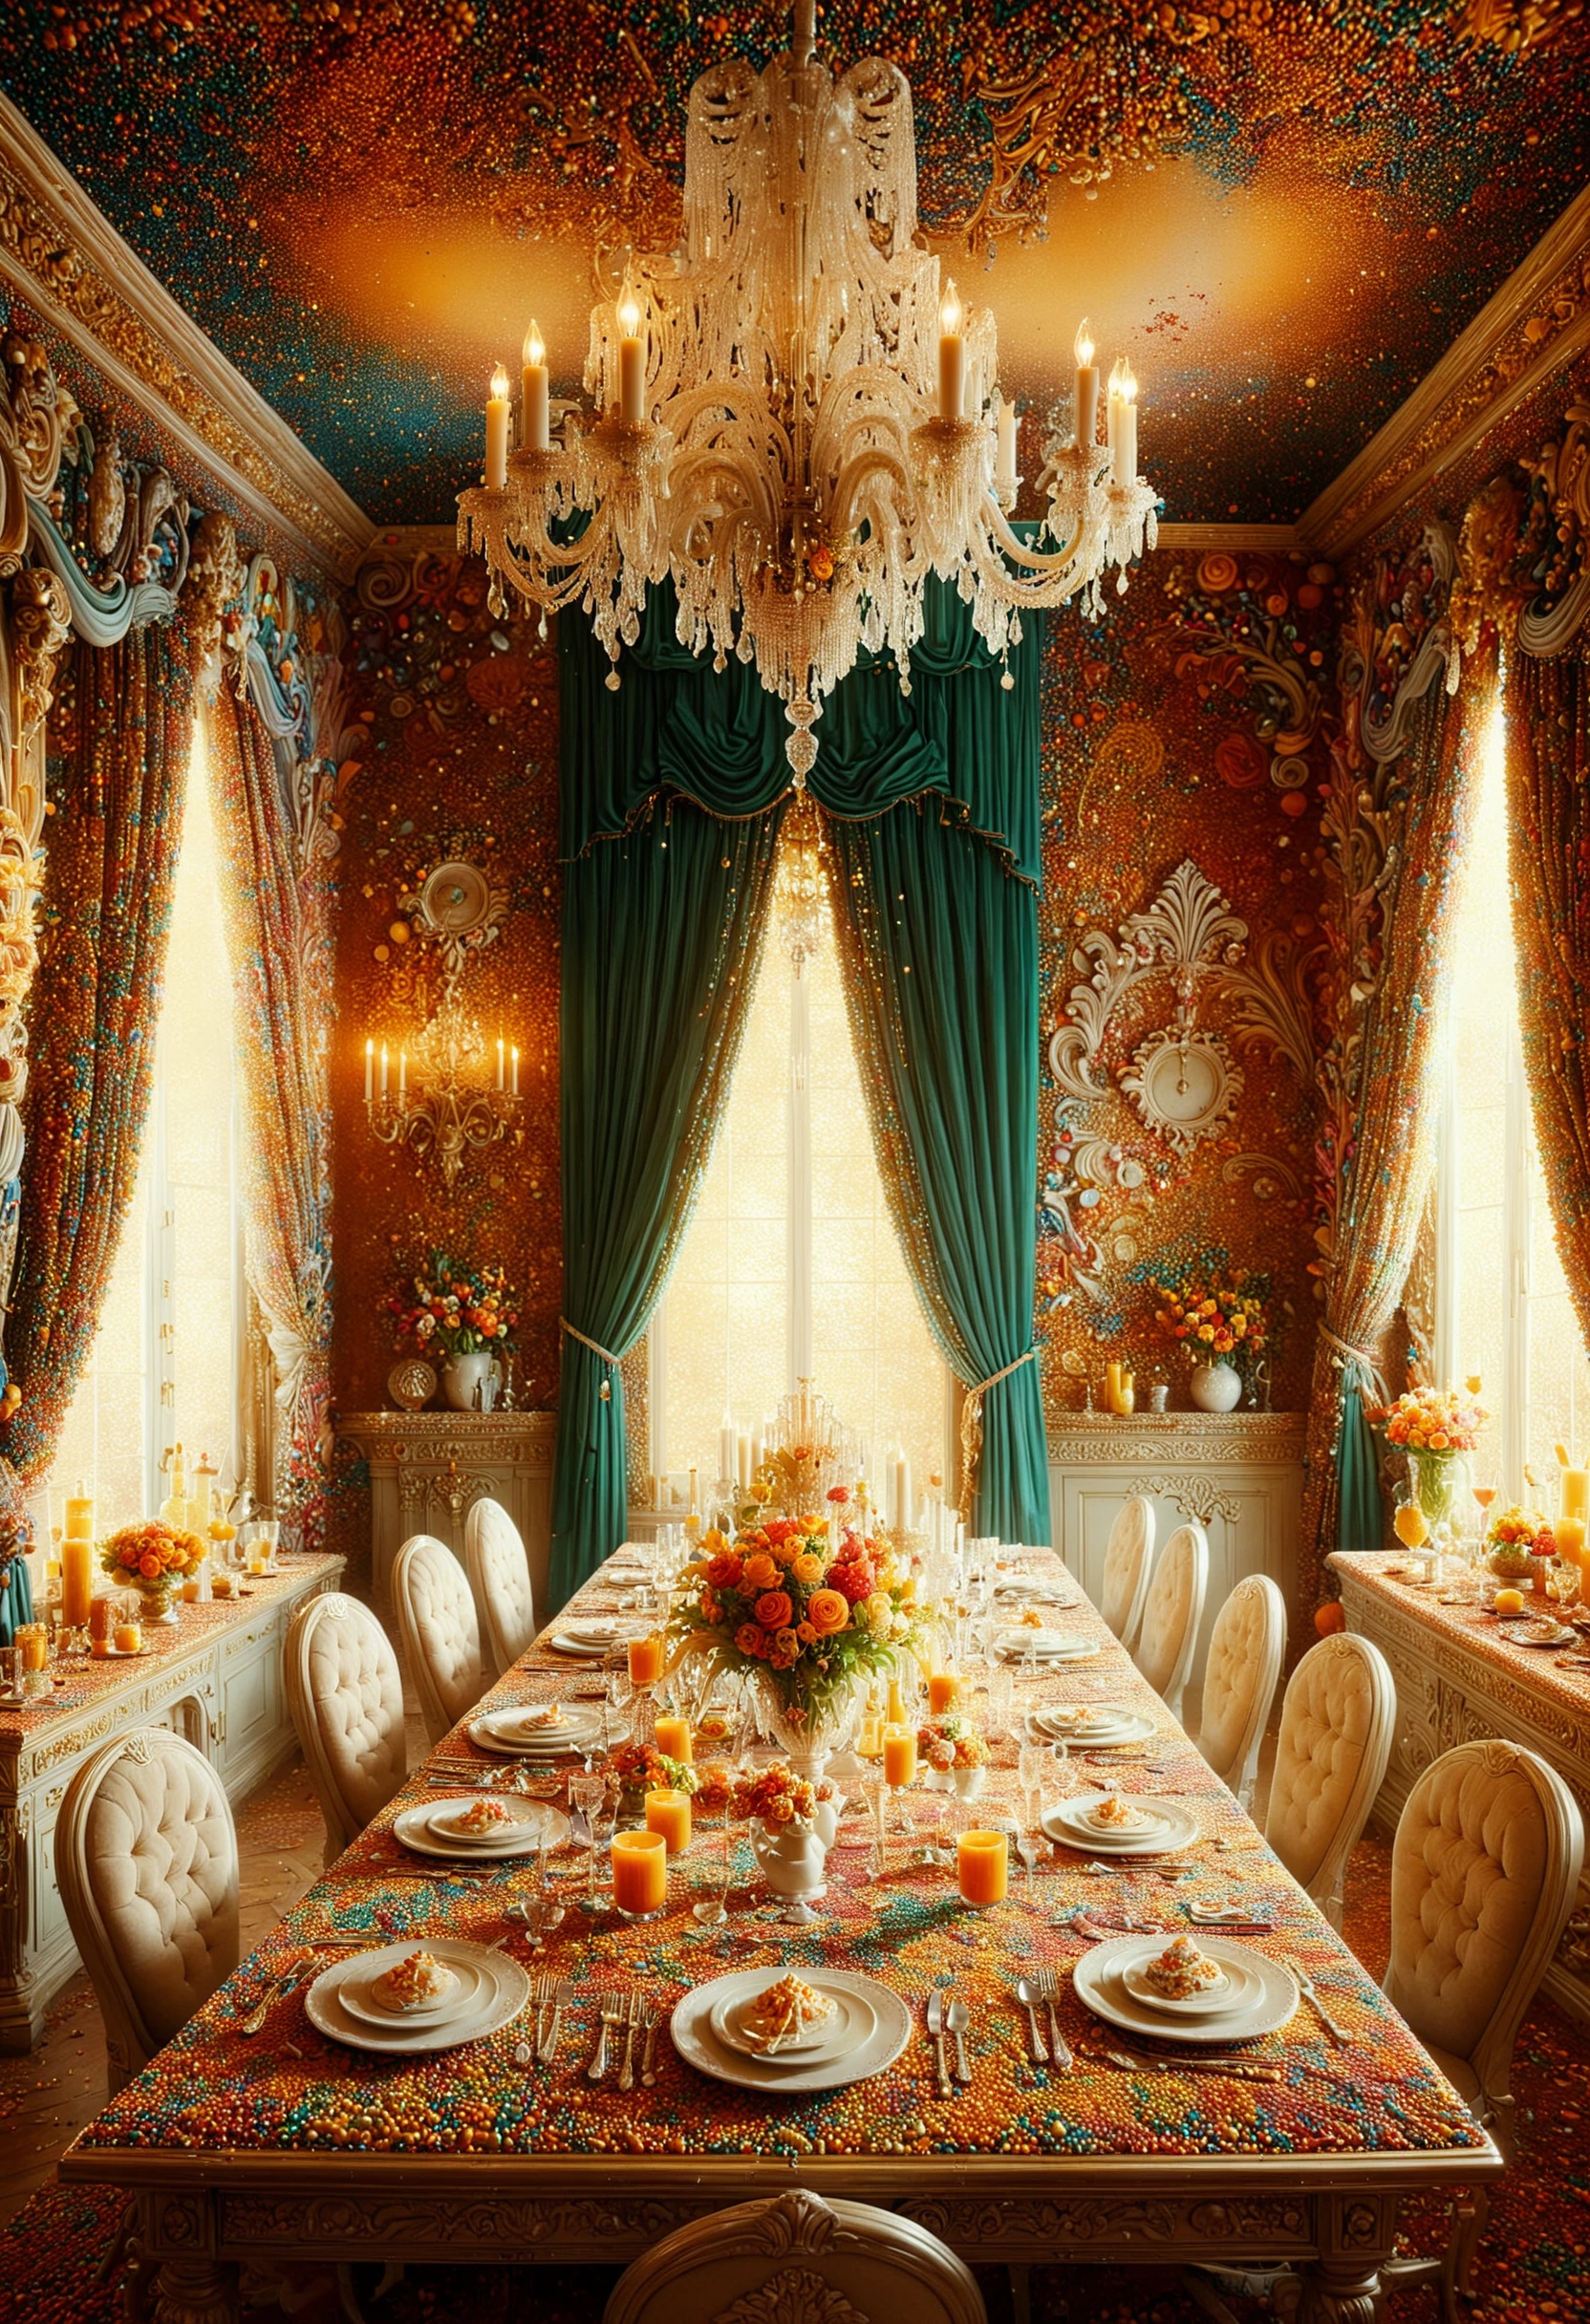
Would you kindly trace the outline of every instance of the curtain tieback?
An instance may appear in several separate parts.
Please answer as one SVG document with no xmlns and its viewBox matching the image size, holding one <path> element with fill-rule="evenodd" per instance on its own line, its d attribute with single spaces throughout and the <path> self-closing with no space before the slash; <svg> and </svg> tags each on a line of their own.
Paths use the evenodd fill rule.
<svg viewBox="0 0 1590 2324">
<path fill-rule="evenodd" d="M 962 1404 L 960 1424 L 961 1481 L 958 1513 L 963 1521 L 968 1521 L 975 1495 L 982 1440 L 982 1406 L 986 1392 L 1029 1362 L 1036 1359 L 1041 1350 L 1035 1345 L 966 1392 Z"/>
<path fill-rule="evenodd" d="M 1374 1354 L 1344 1340 L 1321 1320 L 1318 1326 L 1321 1337 L 1343 1366 L 1350 1364 L 1359 1367 L 1378 1402 L 1385 1403 L 1387 1399 L 1386 1389 Z"/>
<path fill-rule="evenodd" d="M 560 1316 L 559 1324 L 562 1334 L 579 1343 L 594 1353 L 612 1369 L 618 1369 L 623 1360 L 569 1323 L 566 1318 Z M 611 1401 L 612 1390 L 609 1380 L 604 1378 L 600 1384 L 598 1392 L 601 1401 Z"/>
</svg>

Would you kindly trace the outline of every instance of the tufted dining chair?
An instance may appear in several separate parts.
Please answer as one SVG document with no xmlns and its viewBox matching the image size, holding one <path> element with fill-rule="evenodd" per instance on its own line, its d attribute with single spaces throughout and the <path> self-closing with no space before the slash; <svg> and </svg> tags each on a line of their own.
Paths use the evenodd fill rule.
<svg viewBox="0 0 1590 2324">
<path fill-rule="evenodd" d="M 464 1562 L 489 1658 L 499 1677 L 508 1670 L 533 1642 L 536 1632 L 532 1590 L 524 1540 L 507 1512 L 496 1501 L 485 1496 L 472 1503 L 465 1519 Z"/>
<path fill-rule="evenodd" d="M 1264 1835 L 1287 1869 L 1339 1928 L 1343 1926 L 1341 1885 L 1348 1854 L 1363 1832 L 1386 1772 L 1395 1715 L 1395 1686 L 1385 1657 L 1368 1640 L 1345 1633 L 1325 1639 L 1302 1657 L 1286 1687 Z"/>
<path fill-rule="evenodd" d="M 401 1646 L 415 1683 L 429 1741 L 435 1746 L 480 1698 L 485 1686 L 475 1601 L 462 1568 L 445 1543 L 423 1533 L 407 1539 L 394 1562 L 392 1589 Z"/>
<path fill-rule="evenodd" d="M 603 2324 L 680 2324 L 680 2320 L 737 2317 L 852 2319 L 854 2324 L 898 2315 L 915 2324 L 986 2324 L 986 2310 L 975 2279 L 961 2259 L 929 2230 L 901 2215 L 850 2200 L 824 2200 L 802 2188 L 708 2213 L 665 2236 L 628 2269 L 607 2300 Z"/>
<path fill-rule="evenodd" d="M 1149 1588 L 1156 1521 L 1152 1503 L 1146 1496 L 1134 1495 L 1124 1503 L 1112 1524 L 1105 1551 L 1100 1611 L 1110 1631 L 1129 1650 L 1135 1644 Z"/>
<path fill-rule="evenodd" d="M 1144 1606 L 1140 1633 L 1132 1657 L 1138 1668 L 1178 1720 L 1195 1646 L 1207 1587 L 1208 1545 L 1202 1527 L 1190 1521 L 1175 1528 L 1165 1543 Z"/>
<path fill-rule="evenodd" d="M 67 1789 L 55 1831 L 55 1874 L 68 1922 L 96 1992 L 106 2029 L 110 2092 L 119 2092 L 235 1969 L 239 1955 L 239 1860 L 231 1809 L 219 1776 L 201 1752 L 168 1729 L 133 1729 L 101 1747 L 79 1767 Z"/>
<path fill-rule="evenodd" d="M 1247 1809 L 1251 1802 L 1258 1753 L 1279 1678 L 1286 1628 L 1285 1604 L 1278 1586 L 1268 1576 L 1254 1574 L 1239 1582 L 1224 1602 L 1214 1623 L 1205 1665 L 1198 1748 L 1211 1768 Z"/>
<path fill-rule="evenodd" d="M 1574 1797 L 1554 1770 L 1531 1751 L 1499 1739 L 1464 1742 L 1435 1760 L 1417 1779 L 1399 1818 L 1392 1854 L 1390 1962 L 1383 1986 L 1386 1995 L 1511 2163 L 1515 2153 L 1511 2064 L 1519 2026 L 1549 1965 L 1574 1905 L 1584 1852 L 1583 1821 Z M 1393 2260 L 1382 2273 L 1388 2286 L 1438 2279 L 1446 2324 L 1458 2324 L 1457 2293 L 1472 2297 L 1471 2270 L 1488 2206 L 1483 2189 L 1458 2206 L 1445 2256 Z"/>
<path fill-rule="evenodd" d="M 330 1591 L 312 1598 L 294 1614 L 284 1647 L 284 1678 L 290 1711 L 326 1825 L 325 1862 L 330 1865 L 400 1788 L 406 1776 L 406 1747 L 401 1680 L 396 1654 L 385 1633 L 369 1609 L 348 1595 Z"/>
</svg>

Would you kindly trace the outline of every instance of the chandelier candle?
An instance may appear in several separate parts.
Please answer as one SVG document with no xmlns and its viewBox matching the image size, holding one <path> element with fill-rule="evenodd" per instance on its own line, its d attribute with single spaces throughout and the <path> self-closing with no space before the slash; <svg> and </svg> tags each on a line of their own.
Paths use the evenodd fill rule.
<svg viewBox="0 0 1590 2324">
<path fill-rule="evenodd" d="M 958 422 L 964 418 L 966 344 L 962 332 L 964 311 L 952 279 L 948 282 L 940 309 L 939 373 L 939 416 L 942 420 Z"/>
<path fill-rule="evenodd" d="M 641 315 L 633 292 L 627 286 L 617 311 L 621 334 L 619 345 L 619 415 L 622 425 L 639 427 L 645 420 L 645 380 L 646 354 L 645 341 L 640 334 Z"/>
<path fill-rule="evenodd" d="M 486 409 L 485 479 L 488 489 L 502 490 L 506 484 L 509 426 L 508 377 L 505 369 L 499 363 L 492 375 Z"/>
<path fill-rule="evenodd" d="M 1095 441 L 1097 428 L 1099 375 L 1094 359 L 1095 351 L 1085 317 L 1075 339 L 1076 377 L 1074 404 L 1075 435 L 1079 445 L 1089 446 Z"/>
<path fill-rule="evenodd" d="M 1128 364 L 1123 358 L 1117 365 L 1111 381 L 1110 441 L 1112 456 L 1112 484 L 1123 487 L 1131 483 L 1135 475 L 1137 451 L 1136 433 L 1136 402 L 1137 383 Z"/>
<path fill-rule="evenodd" d="M 996 482 L 1001 500 L 1007 497 L 1013 502 L 1018 485 L 1017 465 L 1017 441 L 1018 416 L 1014 402 L 1003 398 L 999 404 L 998 423 L 998 453 Z"/>
<path fill-rule="evenodd" d="M 523 420 L 522 441 L 531 451 L 544 452 L 549 450 L 549 377 L 545 347 L 536 322 L 532 319 L 524 343 L 522 381 L 523 387 Z"/>
</svg>

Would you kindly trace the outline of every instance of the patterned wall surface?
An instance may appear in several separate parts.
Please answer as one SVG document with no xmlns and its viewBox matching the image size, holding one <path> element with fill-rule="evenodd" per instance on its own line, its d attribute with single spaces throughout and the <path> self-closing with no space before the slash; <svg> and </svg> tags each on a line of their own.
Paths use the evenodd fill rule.
<svg viewBox="0 0 1590 2324">
<path fill-rule="evenodd" d="M 1219 10 L 1129 9 L 1124 0 L 1020 0 L 1008 8 L 835 0 L 821 32 L 840 59 L 881 49 L 912 76 L 923 161 L 923 214 L 996 309 L 1012 389 L 1045 402 L 1064 376 L 1075 321 L 1087 312 L 1103 347 L 1128 351 L 1145 385 L 1144 450 L 1179 520 L 1292 518 L 1375 430 L 1590 176 L 1589 29 L 1576 0 L 1231 0 Z M 592 244 L 668 238 L 677 214 L 684 95 L 694 75 L 732 45 L 761 59 L 783 41 L 785 10 L 774 0 L 733 13 L 590 0 L 523 11 L 499 0 L 351 0 L 301 8 L 262 0 L 149 0 L 119 10 L 66 1 L 0 21 L 0 81 L 160 277 L 379 521 L 444 518 L 476 459 L 481 381 L 537 312 L 565 382 L 582 362 Z"/>
<path fill-rule="evenodd" d="M 364 744 L 339 770 L 343 864 L 337 974 L 339 1037 L 333 1073 L 339 1233 L 334 1383 L 342 1411 L 387 1408 L 386 1379 L 398 1354 L 381 1302 L 433 1244 L 480 1264 L 504 1264 L 524 1297 L 517 1400 L 526 1407 L 554 1401 L 561 1272 L 557 1108 L 559 878 L 555 857 L 557 717 L 554 659 L 526 624 L 499 627 L 486 610 L 483 572 L 452 556 L 379 556 L 363 567 L 352 616 L 353 674 Z M 508 908 L 499 936 L 466 968 L 465 999 L 492 1044 L 500 1031 L 522 1049 L 520 1133 L 470 1159 L 450 1196 L 434 1161 L 375 1140 L 363 1109 L 364 1040 L 388 1041 L 393 1060 L 436 995 L 437 954 L 419 923 L 418 888 L 436 864 L 463 856 L 500 882 Z"/>
</svg>

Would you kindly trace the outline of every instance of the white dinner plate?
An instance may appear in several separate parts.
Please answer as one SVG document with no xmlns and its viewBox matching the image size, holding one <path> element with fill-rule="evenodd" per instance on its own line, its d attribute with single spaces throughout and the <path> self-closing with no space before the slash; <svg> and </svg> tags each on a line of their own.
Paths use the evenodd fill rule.
<svg viewBox="0 0 1590 2324">
<path fill-rule="evenodd" d="M 465 1962 L 479 1972 L 482 1988 L 470 2009 L 419 2026 L 407 2021 L 379 2026 L 353 2013 L 340 1999 L 343 1981 L 355 1975 L 362 1991 L 387 1968 L 417 1948 L 413 1938 L 332 1964 L 304 1991 L 306 2014 L 320 2033 L 343 2045 L 386 2055 L 423 2054 L 452 2049 L 500 2031 L 517 2017 L 529 1998 L 531 1981 L 522 1966 L 505 1954 L 458 1939 L 427 1938 L 422 1948 L 455 1969 Z"/>
<path fill-rule="evenodd" d="M 484 1975 L 477 1963 L 459 1960 L 444 1964 L 452 1970 L 456 1984 L 434 2001 L 411 2011 L 401 2011 L 383 2003 L 374 1991 L 380 1970 L 348 1976 L 336 1988 L 340 2006 L 348 2013 L 381 2030 L 436 2026 L 468 2015 L 490 1997 Z M 416 1940 L 419 1949 L 432 1949 L 424 1940 Z"/>
<path fill-rule="evenodd" d="M 1222 1983 L 1178 1999 L 1159 1993 L 1147 1976 L 1147 1965 L 1154 1957 L 1151 1952 L 1141 1962 L 1128 1964 L 1119 1973 L 1124 1987 L 1133 1999 L 1152 2012 L 1172 2018 L 1235 2014 L 1258 2002 L 1263 1989 L 1256 1973 L 1236 1961 L 1221 1961 Z"/>
<path fill-rule="evenodd" d="M 569 1817 L 549 1804 L 493 1794 L 512 1812 L 513 1823 L 487 1841 L 464 1840 L 438 1827 L 437 1818 L 460 1812 L 469 1801 L 461 1798 L 422 1801 L 401 1811 L 393 1823 L 393 1835 L 403 1848 L 423 1856 L 456 1861 L 466 1857 L 486 1861 L 526 1856 L 535 1851 L 545 1829 L 548 1847 L 558 1848 L 569 1836 Z"/>
<path fill-rule="evenodd" d="M 1229 1969 L 1234 1960 L 1262 1987 L 1256 2002 L 1225 2012 L 1194 2017 L 1173 2017 L 1136 1999 L 1125 1984 L 1124 1971 L 1164 1948 L 1164 1934 L 1139 1935 L 1103 1942 L 1078 1959 L 1071 1976 L 1077 1997 L 1098 2017 L 1131 2034 L 1151 2035 L 1162 2041 L 1202 2046 L 1251 2040 L 1273 2032 L 1288 2022 L 1298 2007 L 1298 1986 L 1289 1972 L 1255 1950 L 1227 1938 L 1200 1937 L 1200 1947 Z"/>
<path fill-rule="evenodd" d="M 572 1657 L 599 1661 L 603 1659 L 611 1649 L 610 1645 L 589 1643 L 560 1630 L 545 1640 L 551 1650 Z"/>
<path fill-rule="evenodd" d="M 1198 1819 L 1191 1807 L 1177 1798 L 1163 1798 L 1135 1803 L 1152 1810 L 1156 1819 L 1152 1829 L 1128 1833 L 1097 1831 L 1087 1819 L 1087 1811 L 1095 1808 L 1103 1795 L 1095 1793 L 1061 1802 L 1043 1812 L 1042 1827 L 1047 1836 L 1072 1847 L 1086 1849 L 1100 1855 L 1165 1855 L 1178 1852 L 1199 1837 Z"/>
<path fill-rule="evenodd" d="M 550 1707 L 522 1704 L 483 1712 L 472 1723 L 492 1738 L 519 1745 L 552 1746 L 600 1732 L 601 1719 L 597 1710 L 582 1706 L 558 1706 L 563 1715 L 554 1724 L 536 1714 Z"/>
<path fill-rule="evenodd" d="M 854 2048 L 805 2063 L 789 2063 L 741 2055 L 712 2029 L 712 2014 L 720 2002 L 730 2007 L 761 1990 L 771 1981 L 768 1967 L 733 1972 L 693 1989 L 678 2003 L 670 2021 L 671 2037 L 679 2055 L 704 2075 L 742 2087 L 782 2092 L 827 2089 L 862 2080 L 886 2070 L 903 2053 L 913 2032 L 910 2010 L 898 1996 L 876 1981 L 854 1972 L 824 1969 L 806 1971 L 807 1981 L 826 1992 L 861 1994 L 877 2013 L 873 2033 Z"/>
<path fill-rule="evenodd" d="M 553 1760 L 571 1755 L 582 1755 L 601 1735 L 601 1718 L 594 1709 L 571 1709 L 564 1725 L 554 1730 L 527 1731 L 518 1737 L 504 1724 L 515 1714 L 501 1712 L 480 1714 L 469 1721 L 467 1731 L 472 1741 L 482 1749 L 500 1756 Z"/>
<path fill-rule="evenodd" d="M 1095 1658 L 1101 1650 L 1097 1640 L 1085 1634 L 1065 1633 L 1050 1630 L 1007 1629 L 998 1634 L 995 1644 L 999 1659 L 1017 1663 L 1032 1661 L 1042 1666 L 1081 1661 Z"/>
<path fill-rule="evenodd" d="M 776 1979 L 766 1972 L 750 1994 L 718 2002 L 708 2015 L 712 2033 L 735 2053 L 783 2067 L 826 2062 L 856 2048 L 876 2032 L 877 2013 L 864 1994 L 835 1989 L 828 1994 L 836 2006 L 836 2017 L 821 2027 L 808 2029 L 799 2041 L 782 2043 L 771 2056 L 754 2041 L 745 2025 L 758 1993 Z M 816 1976 L 806 1981 L 825 1990 L 825 1980 Z"/>
<path fill-rule="evenodd" d="M 1061 1717 L 1054 1707 L 1029 1713 L 1029 1725 L 1038 1740 L 1063 1742 L 1091 1749 L 1106 1749 L 1146 1740 L 1157 1732 L 1152 1717 L 1115 1707 L 1076 1706 L 1085 1718 L 1097 1724 L 1076 1724 Z"/>
</svg>

